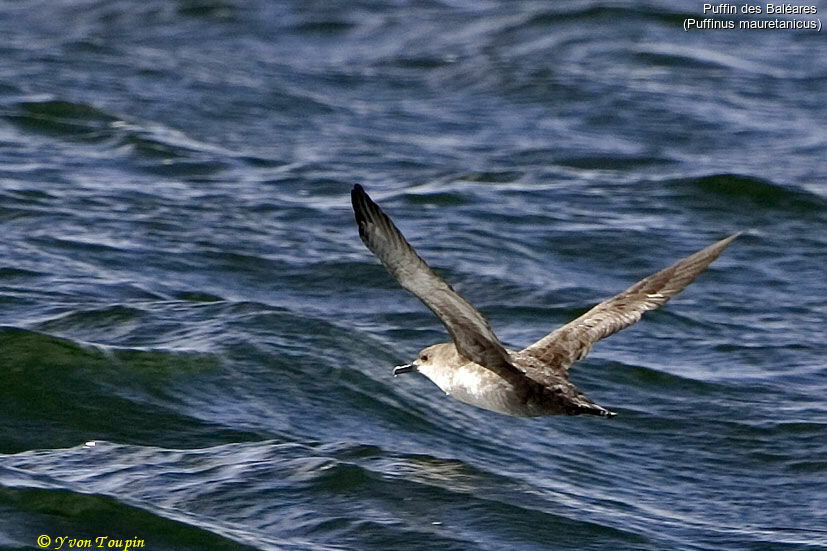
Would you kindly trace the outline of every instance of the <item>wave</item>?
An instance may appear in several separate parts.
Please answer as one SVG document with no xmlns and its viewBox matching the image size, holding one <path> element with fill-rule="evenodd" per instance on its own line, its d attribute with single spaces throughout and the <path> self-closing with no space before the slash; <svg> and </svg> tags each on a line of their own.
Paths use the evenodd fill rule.
<svg viewBox="0 0 827 551">
<path fill-rule="evenodd" d="M 217 369 L 220 365 L 218 358 L 208 354 L 117 348 L 73 341 L 30 330 L 2 327 L 0 331 L 0 348 L 3 352 L 3 383 L 0 387 L 0 414 L 6 421 L 0 427 L 1 452 L 10 453 L 27 449 L 72 445 L 86 440 L 103 439 L 128 442 L 164 443 L 180 445 L 206 437 L 226 441 L 246 441 L 261 435 L 190 416 L 180 405 L 175 388 L 181 374 L 193 374 Z"/>
</svg>

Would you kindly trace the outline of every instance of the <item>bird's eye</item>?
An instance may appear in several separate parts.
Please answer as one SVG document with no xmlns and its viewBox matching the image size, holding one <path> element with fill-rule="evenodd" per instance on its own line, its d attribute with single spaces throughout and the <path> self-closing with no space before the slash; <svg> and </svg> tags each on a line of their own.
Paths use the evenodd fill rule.
<svg viewBox="0 0 827 551">
<path fill-rule="evenodd" d="M 428 360 L 428 356 L 424 354 L 420 356 L 420 361 L 427 362 Z"/>
</svg>

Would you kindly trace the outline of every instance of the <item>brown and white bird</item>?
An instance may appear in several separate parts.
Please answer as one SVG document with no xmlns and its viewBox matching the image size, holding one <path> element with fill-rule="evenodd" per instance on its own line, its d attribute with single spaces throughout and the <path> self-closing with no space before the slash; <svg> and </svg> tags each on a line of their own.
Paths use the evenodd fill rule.
<svg viewBox="0 0 827 551">
<path fill-rule="evenodd" d="M 394 368 L 394 374 L 416 371 L 426 376 L 447 394 L 463 402 L 500 413 L 516 416 L 573 415 L 586 414 L 611 417 L 614 413 L 592 402 L 568 380 L 568 367 L 586 356 L 594 343 L 637 322 L 644 312 L 658 308 L 692 282 L 739 234 L 732 235 L 640 281 L 619 294 L 597 305 L 581 316 L 520 351 L 506 349 L 493 332 L 484 316 L 429 267 L 417 254 L 390 219 L 358 183 L 352 188 L 351 199 L 361 239 L 397 281 L 429 307 L 446 327 L 453 342 L 436 344 L 423 349 L 412 363 Z"/>
</svg>

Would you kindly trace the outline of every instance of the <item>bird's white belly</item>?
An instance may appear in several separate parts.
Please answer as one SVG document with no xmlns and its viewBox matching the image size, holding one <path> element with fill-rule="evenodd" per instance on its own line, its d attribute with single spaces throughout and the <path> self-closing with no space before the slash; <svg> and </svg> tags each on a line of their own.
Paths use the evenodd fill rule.
<svg viewBox="0 0 827 551">
<path fill-rule="evenodd" d="M 486 409 L 511 415 L 525 415 L 520 411 L 525 407 L 520 402 L 511 384 L 493 372 L 470 362 L 455 370 L 449 383 L 443 390 L 457 400 Z"/>
</svg>

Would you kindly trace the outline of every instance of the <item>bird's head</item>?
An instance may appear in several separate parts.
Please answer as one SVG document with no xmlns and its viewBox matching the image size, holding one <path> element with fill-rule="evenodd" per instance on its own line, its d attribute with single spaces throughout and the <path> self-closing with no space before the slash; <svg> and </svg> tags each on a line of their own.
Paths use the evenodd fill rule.
<svg viewBox="0 0 827 551">
<path fill-rule="evenodd" d="M 393 371 L 394 376 L 401 374 L 415 371 L 421 373 L 431 379 L 434 380 L 438 372 L 448 370 L 458 364 L 461 357 L 458 353 L 453 343 L 440 343 L 428 347 L 419 352 L 416 359 L 412 362 L 408 364 L 395 367 Z"/>
</svg>

